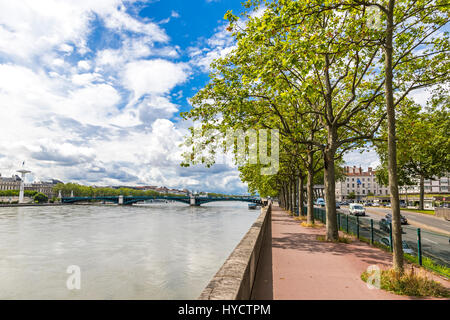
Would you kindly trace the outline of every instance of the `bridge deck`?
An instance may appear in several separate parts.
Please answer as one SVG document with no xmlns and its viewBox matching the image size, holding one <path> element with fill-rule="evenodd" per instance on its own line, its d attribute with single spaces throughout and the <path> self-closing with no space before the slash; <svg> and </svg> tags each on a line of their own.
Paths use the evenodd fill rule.
<svg viewBox="0 0 450 320">
<path fill-rule="evenodd" d="M 205 203 L 211 202 L 228 201 L 237 201 L 255 203 L 262 203 L 261 199 L 256 198 L 236 197 L 196 197 L 192 198 L 187 196 L 182 197 L 166 196 L 100 196 L 96 197 L 62 197 L 62 203 L 92 202 L 95 201 L 110 202 L 119 204 L 129 205 L 134 203 L 152 200 L 164 200 L 175 201 L 193 205 L 199 205 Z"/>
</svg>

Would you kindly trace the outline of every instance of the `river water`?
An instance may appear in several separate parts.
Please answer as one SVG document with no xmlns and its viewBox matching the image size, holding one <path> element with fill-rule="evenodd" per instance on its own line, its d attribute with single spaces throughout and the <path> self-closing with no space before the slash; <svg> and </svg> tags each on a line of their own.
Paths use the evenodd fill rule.
<svg viewBox="0 0 450 320">
<path fill-rule="evenodd" d="M 196 299 L 259 215 L 259 210 L 248 210 L 246 203 L 206 203 L 200 207 L 191 207 L 180 203 L 157 204 L 126 206 L 85 206 L 81 205 L 48 207 L 30 207 L 0 208 L 0 299 Z M 76 290 L 77 279 L 81 288 Z"/>
</svg>

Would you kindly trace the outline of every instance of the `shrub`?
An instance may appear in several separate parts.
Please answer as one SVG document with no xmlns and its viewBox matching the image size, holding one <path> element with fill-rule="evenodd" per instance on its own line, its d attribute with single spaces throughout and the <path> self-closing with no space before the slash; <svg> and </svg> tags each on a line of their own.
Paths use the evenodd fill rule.
<svg viewBox="0 0 450 320">
<path fill-rule="evenodd" d="M 442 297 L 446 298 L 450 297 L 450 292 L 440 283 L 428 278 L 423 272 L 416 273 L 413 267 L 409 271 L 402 272 L 402 274 L 392 269 L 386 270 L 381 270 L 380 276 L 381 274 L 380 285 L 381 289 L 402 295 L 421 297 Z M 366 281 L 373 273 L 364 272 L 361 276 L 362 281 Z"/>
<path fill-rule="evenodd" d="M 42 193 L 38 193 L 34 195 L 33 199 L 35 203 L 44 203 L 48 201 L 48 197 L 44 194 Z"/>
</svg>

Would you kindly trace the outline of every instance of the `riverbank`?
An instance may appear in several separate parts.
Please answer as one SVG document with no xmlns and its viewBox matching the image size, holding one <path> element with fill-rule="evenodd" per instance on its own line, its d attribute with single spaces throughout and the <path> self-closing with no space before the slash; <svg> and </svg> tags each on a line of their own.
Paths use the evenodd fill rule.
<svg viewBox="0 0 450 320">
<path fill-rule="evenodd" d="M 54 206 L 60 206 L 65 205 L 67 204 L 61 203 L 49 203 L 39 204 L 33 203 L 29 203 L 27 204 L 0 204 L 0 208 L 3 207 L 37 207 Z"/>
</svg>

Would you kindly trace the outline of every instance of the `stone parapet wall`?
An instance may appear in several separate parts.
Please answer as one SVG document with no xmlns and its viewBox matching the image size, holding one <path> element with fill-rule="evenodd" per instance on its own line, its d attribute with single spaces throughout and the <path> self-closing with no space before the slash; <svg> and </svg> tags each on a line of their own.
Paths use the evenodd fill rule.
<svg viewBox="0 0 450 320">
<path fill-rule="evenodd" d="M 262 208 L 260 215 L 244 237 L 231 254 L 223 265 L 200 295 L 199 300 L 250 300 L 263 242 L 265 238 L 271 237 L 271 209 L 272 205 L 270 202 L 267 207 Z"/>
</svg>

